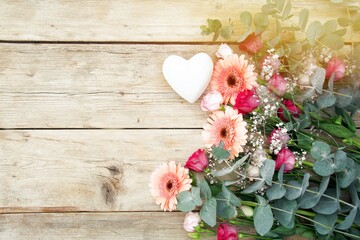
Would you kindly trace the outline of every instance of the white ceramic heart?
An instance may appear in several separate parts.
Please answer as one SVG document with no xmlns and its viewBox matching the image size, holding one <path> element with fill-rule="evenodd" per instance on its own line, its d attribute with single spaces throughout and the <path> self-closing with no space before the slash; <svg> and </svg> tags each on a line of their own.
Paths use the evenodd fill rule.
<svg viewBox="0 0 360 240">
<path fill-rule="evenodd" d="M 207 87 L 211 78 L 213 70 L 213 63 L 211 58 L 208 54 L 204 53 L 198 53 L 188 60 L 185 59 L 179 56 L 173 55 L 168 56 L 164 61 L 162 70 L 165 78 L 174 91 L 188 102 L 193 103 L 200 97 Z"/>
</svg>

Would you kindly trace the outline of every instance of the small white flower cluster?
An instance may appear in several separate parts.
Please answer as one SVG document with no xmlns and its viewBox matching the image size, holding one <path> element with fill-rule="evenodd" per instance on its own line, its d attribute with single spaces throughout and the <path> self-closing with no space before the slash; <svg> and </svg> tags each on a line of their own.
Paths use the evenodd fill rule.
<svg viewBox="0 0 360 240">
<path fill-rule="evenodd" d="M 211 184 L 213 184 L 217 182 L 213 175 L 212 176 L 212 172 L 215 172 L 217 169 L 216 164 L 217 166 L 217 160 L 214 160 L 212 157 L 211 152 L 207 152 L 209 153 L 209 162 L 208 169 L 211 171 L 207 172 L 206 171 L 206 176 L 210 183 Z"/>
<path fill-rule="evenodd" d="M 250 149 L 247 149 L 247 151 L 249 151 L 253 152 L 257 149 L 263 149 L 264 140 L 263 135 L 260 128 L 264 126 L 265 121 L 265 117 L 254 113 L 254 116 L 251 117 L 250 120 L 253 124 L 251 126 L 249 130 L 248 139 L 248 141 Z"/>
<path fill-rule="evenodd" d="M 344 61 L 346 68 L 345 72 L 345 76 L 348 76 L 352 78 L 354 77 L 354 72 L 355 72 L 357 68 L 356 63 L 352 60 L 353 61 L 349 60 L 344 60 Z"/>
<path fill-rule="evenodd" d="M 284 137 L 282 136 L 287 135 L 288 130 L 285 127 L 281 128 L 282 125 L 283 127 L 283 123 L 279 123 L 281 124 L 277 124 L 278 130 L 277 132 L 276 132 L 272 135 L 270 144 L 269 148 L 270 152 L 274 153 L 276 156 L 280 151 L 280 150 L 287 146 L 283 139 Z"/>
<path fill-rule="evenodd" d="M 301 167 L 304 160 L 305 162 L 307 153 L 305 150 L 301 150 L 301 153 L 296 151 L 293 152 L 295 156 L 295 160 L 297 164 L 297 165 Z"/>
<path fill-rule="evenodd" d="M 300 59 L 301 73 L 311 76 L 314 72 L 314 71 L 318 66 L 315 58 L 312 53 L 306 53 L 304 54 L 303 55 L 301 61 Z"/>
<path fill-rule="evenodd" d="M 260 99 L 261 103 L 261 107 L 263 110 L 263 112 L 262 113 L 258 113 L 259 116 L 260 114 L 264 121 L 269 117 L 276 116 L 277 112 L 278 109 L 282 100 L 283 99 L 280 99 L 270 91 L 269 90 L 269 89 L 264 86 L 260 86 L 257 90 L 257 93 Z M 254 116 L 256 113 L 257 112 L 254 112 Z"/>
<path fill-rule="evenodd" d="M 289 93 L 293 94 L 296 87 L 297 87 L 297 82 L 299 80 L 295 77 L 289 78 L 288 77 L 284 78 L 286 81 L 286 90 L 287 88 L 286 92 Z"/>
<path fill-rule="evenodd" d="M 268 53 L 268 55 L 264 58 L 260 75 L 262 78 L 268 81 L 277 71 L 281 64 L 279 60 L 279 55 L 277 54 L 276 53 L 274 49 L 271 49 L 267 51 Z"/>
<path fill-rule="evenodd" d="M 330 48 L 322 47 L 319 56 L 319 61 L 323 63 L 327 63 L 332 57 L 333 56 L 333 52 Z"/>
</svg>

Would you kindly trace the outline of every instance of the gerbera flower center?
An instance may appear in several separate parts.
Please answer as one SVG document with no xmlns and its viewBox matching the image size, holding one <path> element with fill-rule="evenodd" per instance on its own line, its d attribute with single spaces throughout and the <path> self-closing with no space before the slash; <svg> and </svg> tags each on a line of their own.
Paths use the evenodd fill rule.
<svg viewBox="0 0 360 240">
<path fill-rule="evenodd" d="M 220 135 L 222 138 L 226 138 L 228 133 L 227 129 L 226 128 L 222 128 L 220 131 Z"/>
<path fill-rule="evenodd" d="M 172 190 L 173 186 L 173 182 L 174 181 L 170 180 L 166 183 L 166 189 L 170 192 Z"/>
<path fill-rule="evenodd" d="M 233 87 L 237 85 L 237 79 L 236 77 L 233 73 L 228 76 L 226 82 L 227 80 L 227 84 L 229 87 Z"/>
</svg>

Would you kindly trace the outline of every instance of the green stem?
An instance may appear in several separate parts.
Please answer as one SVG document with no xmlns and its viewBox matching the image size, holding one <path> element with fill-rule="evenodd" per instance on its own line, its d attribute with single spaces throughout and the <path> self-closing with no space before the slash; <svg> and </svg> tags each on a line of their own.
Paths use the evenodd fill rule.
<svg viewBox="0 0 360 240">
<path fill-rule="evenodd" d="M 247 237 L 258 239 L 269 240 L 273 239 L 268 237 L 263 237 L 258 235 L 243 233 L 239 232 L 238 234 L 238 238 L 240 239 L 245 238 L 249 238 Z"/>
<path fill-rule="evenodd" d="M 314 166 L 313 162 L 308 161 L 304 161 L 303 160 L 302 165 L 312 167 Z"/>
</svg>

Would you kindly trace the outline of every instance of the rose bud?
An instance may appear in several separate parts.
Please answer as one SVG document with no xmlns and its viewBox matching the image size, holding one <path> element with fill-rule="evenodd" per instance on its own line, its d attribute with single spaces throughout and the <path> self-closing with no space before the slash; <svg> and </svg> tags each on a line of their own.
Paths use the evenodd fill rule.
<svg viewBox="0 0 360 240">
<path fill-rule="evenodd" d="M 280 169 L 283 164 L 285 164 L 284 173 L 291 171 L 294 168 L 295 164 L 295 155 L 287 148 L 283 148 L 277 155 L 277 157 L 275 161 L 275 169 L 278 170 Z"/>
<path fill-rule="evenodd" d="M 253 208 L 250 207 L 245 205 L 241 205 L 240 208 L 240 209 L 246 218 L 247 217 L 252 217 L 254 212 Z"/>
<path fill-rule="evenodd" d="M 223 103 L 223 99 L 222 95 L 218 92 L 216 91 L 212 91 L 205 95 L 201 102 L 201 109 L 204 111 L 214 111 L 219 109 L 221 104 Z"/>
<path fill-rule="evenodd" d="M 251 33 L 246 39 L 240 43 L 239 48 L 241 50 L 246 51 L 252 54 L 254 54 L 260 51 L 262 47 L 261 36 L 254 33 Z"/>
<path fill-rule="evenodd" d="M 310 76 L 307 74 L 300 74 L 299 77 L 298 83 L 303 86 L 307 86 L 310 85 Z"/>
<path fill-rule="evenodd" d="M 290 138 L 288 134 L 286 129 L 285 128 L 283 129 L 274 129 L 270 134 L 268 140 L 269 143 L 275 142 L 277 144 L 281 145 L 281 148 L 285 147 L 288 142 L 290 139 Z"/>
<path fill-rule="evenodd" d="M 185 217 L 183 225 L 184 229 L 188 232 L 193 232 L 195 231 L 195 227 L 197 227 L 201 221 L 201 219 L 198 213 L 188 212 L 185 216 Z"/>
<path fill-rule="evenodd" d="M 286 81 L 280 74 L 274 74 L 270 79 L 268 85 L 269 90 L 270 90 L 275 93 L 275 94 L 279 96 L 283 96 L 286 92 L 287 88 Z"/>
<path fill-rule="evenodd" d="M 219 225 L 217 232 L 217 239 L 220 240 L 238 240 L 238 231 L 236 227 L 225 223 L 223 223 Z"/>
<path fill-rule="evenodd" d="M 259 177 L 260 173 L 260 168 L 256 166 L 250 165 L 249 165 L 246 171 L 247 176 L 251 182 L 252 181 L 255 180 L 253 179 Z"/>
<path fill-rule="evenodd" d="M 250 90 L 245 90 L 243 91 L 238 94 L 234 105 L 233 108 L 238 110 L 239 113 L 243 114 L 250 113 L 260 105 L 260 100 L 256 93 L 254 89 Z"/>
<path fill-rule="evenodd" d="M 344 62 L 339 59 L 335 57 L 332 57 L 328 62 L 326 69 L 326 78 L 329 79 L 333 73 L 335 73 L 334 80 L 335 81 L 340 79 L 344 77 L 345 76 L 346 66 Z"/>
<path fill-rule="evenodd" d="M 298 118 L 300 116 L 301 112 L 300 108 L 299 108 L 290 100 L 286 100 L 286 99 L 282 101 L 282 102 L 293 117 Z M 283 108 L 279 108 L 277 113 L 279 118 L 283 121 L 286 122 L 290 121 L 286 119 L 284 115 L 284 110 Z"/>
<path fill-rule="evenodd" d="M 227 45 L 228 44 L 222 43 L 219 47 L 215 55 L 219 58 L 223 59 L 227 56 L 231 55 L 233 53 L 232 49 Z"/>
<path fill-rule="evenodd" d="M 208 158 L 206 155 L 204 150 L 203 149 L 199 149 L 193 153 L 188 159 L 184 167 L 192 170 L 198 172 L 203 172 L 204 170 L 208 165 Z"/>
<path fill-rule="evenodd" d="M 268 159 L 266 151 L 262 149 L 257 149 L 253 154 L 252 161 L 254 165 L 261 166 L 263 162 L 267 159 Z"/>
</svg>

